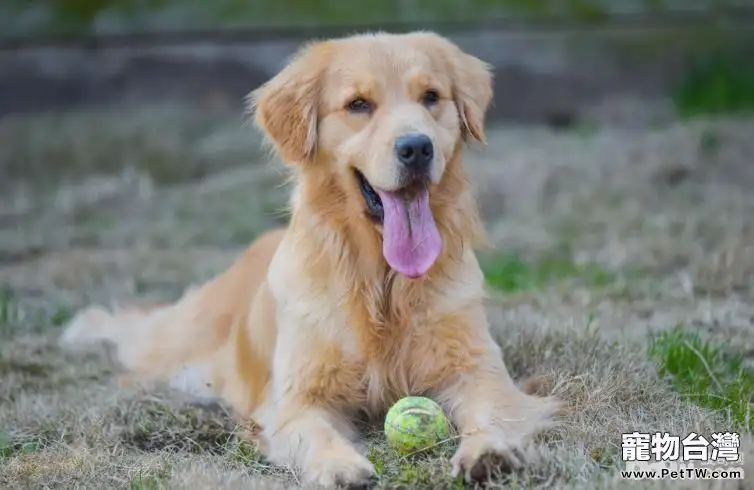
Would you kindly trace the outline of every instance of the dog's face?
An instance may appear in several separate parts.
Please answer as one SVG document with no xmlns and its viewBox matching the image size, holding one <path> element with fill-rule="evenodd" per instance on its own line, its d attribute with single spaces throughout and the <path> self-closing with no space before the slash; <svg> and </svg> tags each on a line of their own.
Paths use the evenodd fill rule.
<svg viewBox="0 0 754 490">
<path fill-rule="evenodd" d="M 363 35 L 317 43 L 305 47 L 285 69 L 253 94 L 257 122 L 286 162 L 309 166 L 324 166 L 335 175 L 344 194 L 358 196 L 363 219 L 371 222 L 383 236 L 383 255 L 393 269 L 409 277 L 420 277 L 426 273 L 440 254 L 443 243 L 430 208 L 431 193 L 441 182 L 462 139 L 484 140 L 484 115 L 492 95 L 491 76 L 487 65 L 442 37 L 429 33 Z"/>
</svg>

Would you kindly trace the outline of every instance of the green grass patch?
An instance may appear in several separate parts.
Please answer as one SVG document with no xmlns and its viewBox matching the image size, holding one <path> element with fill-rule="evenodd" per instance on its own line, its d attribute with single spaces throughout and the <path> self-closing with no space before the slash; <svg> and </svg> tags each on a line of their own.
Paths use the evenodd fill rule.
<svg viewBox="0 0 754 490">
<path fill-rule="evenodd" d="M 138 474 L 133 477 L 130 482 L 129 487 L 130 490 L 160 490 L 169 488 L 169 483 L 166 478 L 150 476 L 145 476 Z"/>
<path fill-rule="evenodd" d="M 16 454 L 16 450 L 14 442 L 9 435 L 4 432 L 5 431 L 0 430 L 0 458 L 8 458 L 13 456 Z"/>
<path fill-rule="evenodd" d="M 18 316 L 18 310 L 13 291 L 7 287 L 2 287 L 0 290 L 0 337 L 9 336 L 14 329 Z"/>
<path fill-rule="evenodd" d="M 0 431 L 0 461 L 5 458 L 10 458 L 21 455 L 33 453 L 37 451 L 42 447 L 42 442 L 34 440 L 30 441 L 22 441 L 16 440 L 7 433 L 1 430 Z"/>
<path fill-rule="evenodd" d="M 14 310 L 14 295 L 12 290 L 8 287 L 2 287 L 0 290 L 0 323 L 5 324 L 10 322 L 15 317 Z"/>
<path fill-rule="evenodd" d="M 0 287 L 0 338 L 13 336 L 18 333 L 40 333 L 50 328 L 62 326 L 72 318 L 73 311 L 63 304 L 54 304 L 49 308 L 36 308 L 24 307 L 11 287 Z"/>
<path fill-rule="evenodd" d="M 497 289 L 507 293 L 542 289 L 557 283 L 566 281 L 574 282 L 591 287 L 602 287 L 613 281 L 615 275 L 597 264 L 578 264 L 569 258 L 551 257 L 546 257 L 535 260 L 527 260 L 515 254 L 505 254 L 495 258 L 484 261 L 482 265 L 488 284 Z"/>
<path fill-rule="evenodd" d="M 674 92 L 673 97 L 676 109 L 679 116 L 688 118 L 696 116 L 754 112 L 754 69 L 747 57 L 731 54 L 716 54 L 701 58 L 696 61 Z"/>
<path fill-rule="evenodd" d="M 2 460 L 5 458 L 11 458 L 40 452 L 53 445 L 62 443 L 68 445 L 72 444 L 74 440 L 73 436 L 57 423 L 49 421 L 44 421 L 34 425 L 33 431 L 29 431 L 30 427 L 14 427 L 10 424 L 6 424 L 5 428 L 0 427 L 0 467 L 4 464 Z"/>
<path fill-rule="evenodd" d="M 745 366 L 743 357 L 725 350 L 720 346 L 701 338 L 698 333 L 689 331 L 678 325 L 674 329 L 660 333 L 650 339 L 649 354 L 658 364 L 659 373 L 669 379 L 675 389 L 685 398 L 701 407 L 725 413 L 734 424 L 736 429 L 749 430 L 752 422 L 752 398 L 754 394 L 754 371 Z"/>
<path fill-rule="evenodd" d="M 450 458 L 457 448 L 457 441 L 453 439 L 439 445 L 425 453 L 421 453 L 406 457 L 402 457 L 387 444 L 381 431 L 373 429 L 367 439 L 370 449 L 368 457 L 373 464 L 377 475 L 377 489 L 387 488 L 394 489 L 437 488 L 464 488 L 462 480 L 450 477 Z"/>
<path fill-rule="evenodd" d="M 241 440 L 236 440 L 234 441 L 229 441 L 227 451 L 235 461 L 237 461 L 247 466 L 259 462 L 263 460 L 263 456 L 254 444 Z"/>
</svg>

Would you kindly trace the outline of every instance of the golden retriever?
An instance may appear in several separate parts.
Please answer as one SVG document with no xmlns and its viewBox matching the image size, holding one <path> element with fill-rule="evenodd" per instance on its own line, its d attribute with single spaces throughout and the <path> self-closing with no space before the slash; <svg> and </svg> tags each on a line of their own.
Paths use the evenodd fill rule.
<svg viewBox="0 0 754 490">
<path fill-rule="evenodd" d="M 232 407 L 241 419 L 258 424 L 260 444 L 270 461 L 298 469 L 305 482 L 327 486 L 367 484 L 375 470 L 355 440 L 354 418 L 360 413 L 379 418 L 390 405 L 405 395 L 427 395 L 441 403 L 461 435 L 451 471 L 468 479 L 483 478 L 492 461 L 510 469 L 523 463 L 523 443 L 552 420 L 559 405 L 555 399 L 530 396 L 514 384 L 490 332 L 484 306 L 485 281 L 473 249 L 485 239 L 461 159 L 465 141 L 484 141 L 484 117 L 493 94 L 490 67 L 438 34 L 418 32 L 405 34 L 374 33 L 312 43 L 302 48 L 283 70 L 249 96 L 256 123 L 291 171 L 294 182 L 289 227 L 262 235 L 228 270 L 171 304 L 111 311 L 95 306 L 78 313 L 60 339 L 67 346 L 103 341 L 115 346 L 121 366 L 138 378 L 168 381 L 174 387 L 197 396 L 219 399 Z"/>
</svg>

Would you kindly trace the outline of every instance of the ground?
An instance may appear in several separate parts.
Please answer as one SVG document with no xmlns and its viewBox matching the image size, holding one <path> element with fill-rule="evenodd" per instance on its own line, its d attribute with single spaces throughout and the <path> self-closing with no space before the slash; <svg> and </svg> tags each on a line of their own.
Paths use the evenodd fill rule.
<svg viewBox="0 0 754 490">
<path fill-rule="evenodd" d="M 491 486 L 602 488 L 627 486 L 620 478 L 621 433 L 659 431 L 679 435 L 735 430 L 742 432 L 742 467 L 754 476 L 754 449 L 749 436 L 749 409 L 754 379 L 746 367 L 754 346 L 754 205 L 754 118 L 723 117 L 633 125 L 584 125 L 557 131 L 543 127 L 490 127 L 487 146 L 470 149 L 466 160 L 494 248 L 479 253 L 490 282 L 489 313 L 493 329 L 515 378 L 540 377 L 543 391 L 563 398 L 570 408 L 559 425 L 534 441 L 531 463 L 521 472 L 492 480 Z M 267 464 L 249 443 L 236 436 L 236 426 L 221 407 L 195 407 L 165 390 L 121 385 L 106 353 L 65 354 L 55 345 L 61 324 L 84 303 L 176 298 L 184 288 L 222 270 L 256 234 L 286 219 L 280 211 L 286 195 L 279 166 L 259 149 L 259 139 L 237 114 L 211 114 L 182 107 L 139 107 L 94 113 L 7 117 L 0 122 L 0 169 L 7 178 L 0 189 L 0 487 L 165 488 L 284 488 L 299 485 L 294 472 Z M 448 441 L 431 454 L 401 460 L 385 445 L 377 427 L 365 427 L 381 488 L 459 488 L 448 473 L 455 440 Z M 652 487 L 698 486 L 699 482 L 633 482 Z"/>
</svg>

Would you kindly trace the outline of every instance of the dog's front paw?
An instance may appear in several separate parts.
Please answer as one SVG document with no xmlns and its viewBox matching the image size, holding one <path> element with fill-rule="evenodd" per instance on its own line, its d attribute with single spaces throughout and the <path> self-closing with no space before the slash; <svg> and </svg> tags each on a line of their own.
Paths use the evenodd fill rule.
<svg viewBox="0 0 754 490">
<path fill-rule="evenodd" d="M 492 430 L 469 435 L 463 438 L 459 448 L 452 459 L 453 471 L 453 478 L 462 475 L 467 482 L 477 482 L 486 480 L 495 473 L 508 473 L 521 467 L 525 462 L 525 454 L 521 446 L 521 440 L 508 438 L 500 430 Z"/>
<path fill-rule="evenodd" d="M 365 457 L 354 450 L 329 451 L 317 457 L 310 464 L 306 476 L 308 481 L 316 485 L 327 488 L 343 487 L 351 489 L 369 488 L 376 471 L 371 462 Z"/>
</svg>

